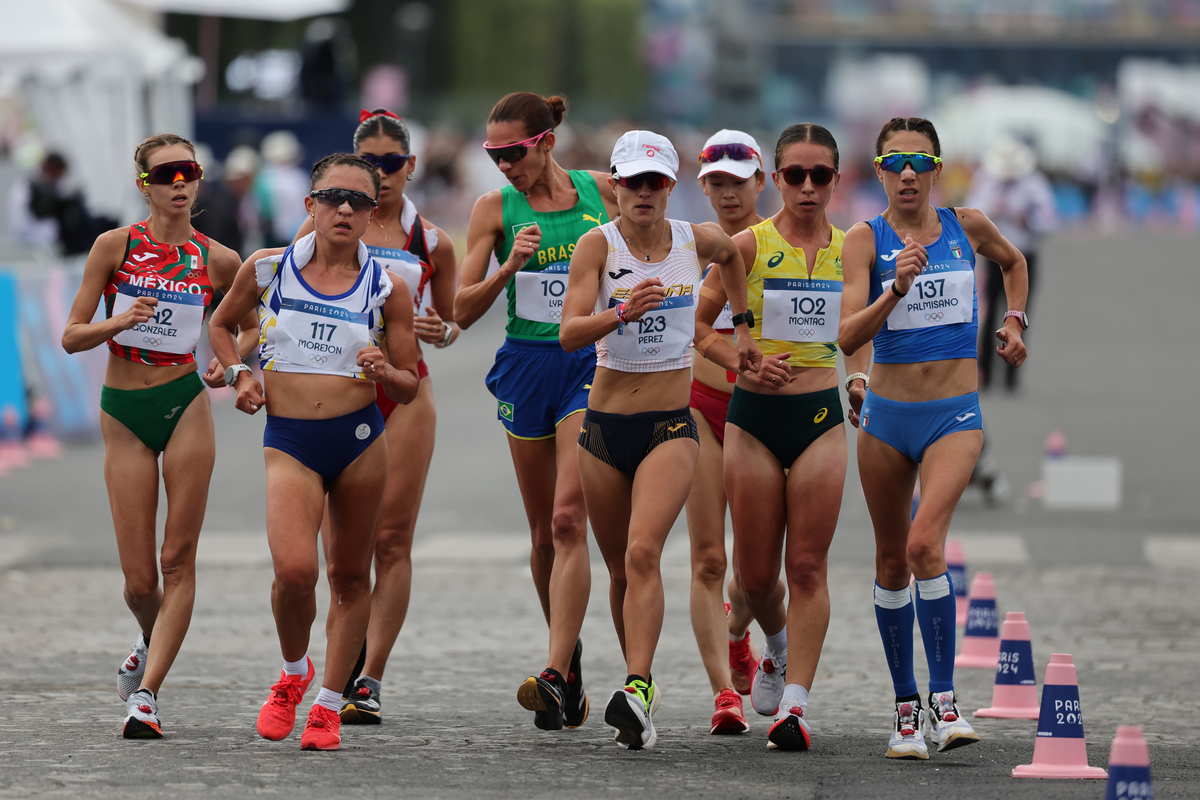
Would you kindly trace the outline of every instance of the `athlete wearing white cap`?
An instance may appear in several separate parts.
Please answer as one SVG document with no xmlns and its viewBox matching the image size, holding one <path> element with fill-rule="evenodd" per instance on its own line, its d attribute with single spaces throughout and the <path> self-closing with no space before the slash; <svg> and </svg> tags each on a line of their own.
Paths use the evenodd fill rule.
<svg viewBox="0 0 1200 800">
<path fill-rule="evenodd" d="M 605 710 L 605 722 L 617 729 L 615 738 L 623 748 L 651 748 L 657 740 L 651 717 L 660 697 L 650 671 L 663 620 L 663 591 L 659 562 L 665 539 L 689 493 L 698 451 L 696 425 L 688 405 L 696 299 L 704 264 L 714 263 L 729 282 L 736 311 L 746 312 L 745 269 L 731 239 L 715 224 L 697 225 L 664 217 L 678 168 L 677 152 L 666 138 L 648 131 L 631 131 L 619 139 L 612 153 L 610 182 L 616 194 L 620 217 L 582 235 L 572 257 L 559 338 L 568 353 L 596 343 L 597 367 L 579 439 L 579 468 L 589 520 L 611 577 L 610 600 L 614 624 L 628 663 L 624 686 L 613 693 Z M 738 319 L 739 370 L 756 370 L 761 360 L 743 316 Z"/>
</svg>

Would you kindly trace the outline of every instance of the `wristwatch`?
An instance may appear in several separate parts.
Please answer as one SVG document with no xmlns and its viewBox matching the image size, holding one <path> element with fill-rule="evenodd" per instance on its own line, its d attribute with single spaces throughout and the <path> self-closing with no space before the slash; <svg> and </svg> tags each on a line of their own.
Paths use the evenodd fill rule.
<svg viewBox="0 0 1200 800">
<path fill-rule="evenodd" d="M 747 310 L 746 312 L 740 313 L 732 316 L 731 321 L 734 327 L 744 323 L 748 325 L 752 329 L 755 325 L 755 318 L 752 310 Z"/>
<path fill-rule="evenodd" d="M 239 363 L 229 367 L 225 370 L 224 377 L 226 385 L 232 387 L 236 380 L 239 373 L 244 371 L 247 372 L 251 372 L 250 368 L 243 364 Z"/>
<path fill-rule="evenodd" d="M 1028 329 L 1029 323 L 1027 315 L 1022 311 L 1009 310 L 1005 315 L 1004 322 L 1010 317 L 1016 318 L 1021 326 L 1023 331 Z"/>
</svg>

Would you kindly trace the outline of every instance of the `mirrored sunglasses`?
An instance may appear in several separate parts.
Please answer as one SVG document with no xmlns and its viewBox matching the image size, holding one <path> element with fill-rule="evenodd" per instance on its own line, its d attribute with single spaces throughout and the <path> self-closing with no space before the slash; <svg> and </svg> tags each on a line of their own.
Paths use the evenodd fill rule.
<svg viewBox="0 0 1200 800">
<path fill-rule="evenodd" d="M 201 179 L 203 175 L 203 170 L 199 163 L 192 161 L 178 161 L 164 163 L 151 168 L 146 172 L 140 174 L 143 183 L 157 185 L 171 185 L 178 181 L 189 182 Z"/>
<path fill-rule="evenodd" d="M 377 201 L 368 195 L 358 191 L 339 188 L 330 188 L 311 192 L 310 196 L 317 200 L 321 204 L 338 208 L 345 203 L 349 203 L 351 208 L 355 212 L 363 211 L 377 206 Z"/>
<path fill-rule="evenodd" d="M 883 169 L 895 173 L 902 173 L 907 166 L 911 166 L 917 174 L 932 171 L 936 165 L 943 163 L 941 158 L 924 153 L 905 152 L 903 153 L 891 153 L 876 157 L 873 161 Z"/>
<path fill-rule="evenodd" d="M 617 177 L 615 182 L 621 187 L 635 191 L 639 191 L 643 185 L 647 186 L 651 191 L 657 191 L 666 188 L 669 184 L 671 179 L 664 174 L 652 172 L 648 172 L 635 175 L 625 178 Z"/>
<path fill-rule="evenodd" d="M 377 169 L 388 175 L 393 174 L 403 168 L 412 157 L 412 154 L 389 153 L 384 155 L 364 154 L 360 154 L 359 157 L 373 166 Z"/>
</svg>

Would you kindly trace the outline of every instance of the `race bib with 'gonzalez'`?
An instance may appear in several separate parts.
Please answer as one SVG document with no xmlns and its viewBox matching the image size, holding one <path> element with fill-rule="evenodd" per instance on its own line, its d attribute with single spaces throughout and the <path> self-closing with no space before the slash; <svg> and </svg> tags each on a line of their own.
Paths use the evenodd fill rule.
<svg viewBox="0 0 1200 800">
<path fill-rule="evenodd" d="M 123 346 L 179 355 L 192 353 L 200 339 L 205 309 L 205 298 L 202 293 L 174 292 L 122 283 L 118 288 L 113 301 L 111 316 L 117 316 L 128 311 L 139 297 L 151 297 L 159 300 L 150 319 L 112 337 L 113 341 Z"/>
<path fill-rule="evenodd" d="M 894 331 L 927 328 L 971 322 L 974 311 L 974 270 L 972 264 L 965 260 L 929 263 L 914 281 L 906 296 L 899 301 L 887 318 L 887 330 Z M 882 292 L 889 292 L 894 282 L 894 278 L 881 284 Z"/>
<path fill-rule="evenodd" d="M 569 270 L 569 262 L 552 262 L 543 269 L 538 271 L 520 271 L 515 274 L 516 300 L 516 316 L 527 321 L 557 324 L 561 324 L 562 318 L 563 302 L 567 287 Z"/>
<path fill-rule="evenodd" d="M 841 281 L 780 278 L 765 278 L 763 282 L 763 309 L 762 336 L 771 340 L 811 343 L 837 341 L 843 285 Z"/>
<path fill-rule="evenodd" d="M 610 356 L 631 361 L 656 361 L 681 358 L 687 355 L 694 339 L 695 323 L 695 296 L 691 294 L 664 298 L 659 307 L 649 312 L 639 319 L 620 326 L 617 331 L 609 333 L 605 339 Z M 609 308 L 614 307 L 618 301 L 614 298 L 610 298 Z"/>
</svg>

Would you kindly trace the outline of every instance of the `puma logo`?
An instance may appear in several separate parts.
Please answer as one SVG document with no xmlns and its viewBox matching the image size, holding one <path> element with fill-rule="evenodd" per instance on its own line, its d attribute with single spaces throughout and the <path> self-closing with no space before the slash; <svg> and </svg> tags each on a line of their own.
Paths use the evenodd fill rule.
<svg viewBox="0 0 1200 800">
<path fill-rule="evenodd" d="M 608 273 L 613 280 L 618 280 L 625 275 L 632 274 L 632 270 L 627 268 L 622 268 L 616 272 L 610 272 Z"/>
<path fill-rule="evenodd" d="M 688 424 L 685 422 L 681 422 L 672 426 L 668 426 L 667 430 L 672 433 L 673 433 L 686 426 Z"/>
<path fill-rule="evenodd" d="M 164 416 L 164 418 L 169 420 L 173 418 L 178 411 L 183 406 L 177 406 L 172 409 L 170 413 Z"/>
<path fill-rule="evenodd" d="M 600 225 L 603 223 L 599 217 L 592 216 L 583 212 L 582 217 L 583 221 L 593 221 L 596 225 Z"/>
</svg>

